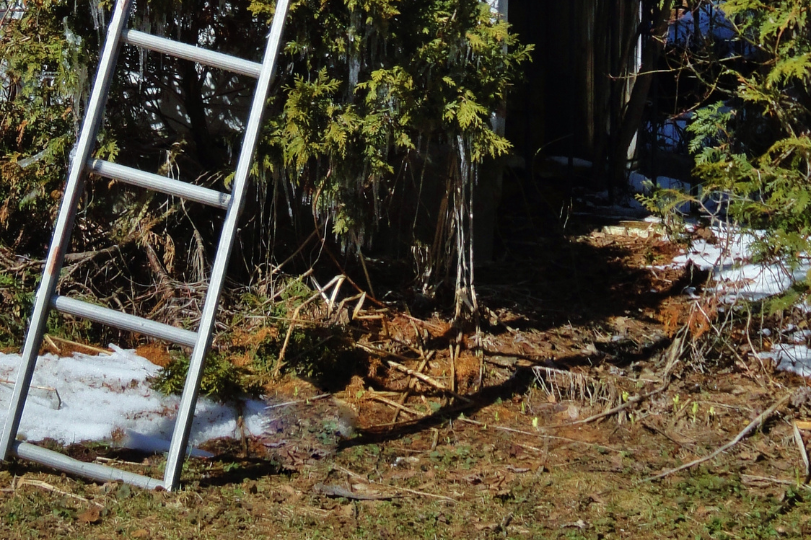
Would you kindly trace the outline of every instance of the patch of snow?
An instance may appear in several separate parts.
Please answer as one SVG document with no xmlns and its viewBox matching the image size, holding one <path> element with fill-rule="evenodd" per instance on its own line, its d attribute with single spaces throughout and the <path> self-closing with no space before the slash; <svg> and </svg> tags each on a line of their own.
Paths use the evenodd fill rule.
<svg viewBox="0 0 811 540">
<path fill-rule="evenodd" d="M 804 279 L 811 268 L 811 261 L 807 261 L 792 270 L 778 263 L 770 264 L 751 263 L 752 246 L 756 239 L 757 231 L 753 234 L 743 234 L 730 230 L 716 227 L 712 229 L 716 237 L 716 241 L 712 243 L 702 239 L 696 240 L 687 254 L 676 256 L 673 263 L 678 266 L 686 265 L 690 261 L 702 270 L 712 270 L 716 284 L 716 291 L 722 293 L 727 302 L 733 302 L 739 298 L 751 300 L 759 300 L 785 292 L 793 283 Z"/>
<path fill-rule="evenodd" d="M 771 359 L 774 363 L 777 369 L 793 372 L 804 377 L 811 377 L 811 349 L 804 345 L 775 344 L 772 351 L 759 353 L 759 356 L 764 359 Z"/>
<path fill-rule="evenodd" d="M 753 243 L 764 233 L 757 231 L 746 235 L 729 227 L 715 227 L 711 229 L 717 238 L 711 242 L 701 239 L 696 239 L 687 253 L 674 258 L 673 265 L 683 266 L 691 262 L 702 269 L 712 271 L 715 283 L 714 291 L 727 303 L 734 303 L 737 299 L 759 300 L 783 293 L 796 282 L 805 279 L 811 269 L 811 259 L 807 258 L 793 270 L 781 263 L 761 264 L 752 262 Z M 799 330 L 792 323 L 778 331 L 778 338 L 787 342 L 772 343 L 772 351 L 759 353 L 761 358 L 773 360 L 777 369 L 793 372 L 805 377 L 811 377 L 811 351 L 808 346 L 811 335 L 811 330 Z M 811 306 L 807 301 L 799 307 L 811 312 Z M 765 327 L 760 334 L 770 336 L 773 332 Z"/>
<path fill-rule="evenodd" d="M 166 450 L 170 440 L 180 399 L 176 396 L 164 396 L 150 387 L 148 379 L 156 375 L 160 368 L 134 353 L 111 345 L 113 354 L 94 356 L 75 353 L 72 358 L 47 354 L 39 358 L 31 383 L 40 388 L 32 389 L 22 417 L 19 433 L 29 441 L 39 441 L 48 438 L 67 444 L 89 441 L 113 440 L 114 435 L 124 435 L 120 444 L 126 447 L 149 452 Z M 198 401 L 190 439 L 192 446 L 212 439 L 226 437 L 239 437 L 237 422 L 239 412 L 233 405 L 220 404 L 202 396 Z M 267 403 L 251 400 L 242 406 L 246 435 L 262 434 L 265 418 L 262 412 Z M 0 379 L 15 380 L 21 359 L 20 354 L 0 354 Z M 12 392 L 10 385 L 0 385 L 0 423 L 5 421 Z"/>
</svg>

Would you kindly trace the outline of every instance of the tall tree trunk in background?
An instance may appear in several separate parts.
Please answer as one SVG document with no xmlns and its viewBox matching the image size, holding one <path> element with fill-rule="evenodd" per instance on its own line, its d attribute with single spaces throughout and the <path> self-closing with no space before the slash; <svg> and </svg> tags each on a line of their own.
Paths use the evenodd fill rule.
<svg viewBox="0 0 811 540">
<path fill-rule="evenodd" d="M 473 214 L 475 218 L 473 224 L 473 236 L 471 240 L 475 248 L 475 257 L 474 264 L 478 266 L 490 263 L 494 257 L 495 233 L 498 207 L 501 201 L 503 178 L 504 158 L 486 158 L 479 168 L 478 183 L 475 187 L 473 198 Z M 506 101 L 497 110 L 493 112 L 491 118 L 492 129 L 500 136 L 505 136 L 506 116 Z M 506 21 L 508 20 L 509 0 L 487 0 L 494 17 L 499 17 Z"/>
<path fill-rule="evenodd" d="M 611 188 L 617 188 L 625 183 L 625 175 L 629 149 L 641 125 L 647 100 L 659 59 L 664 47 L 664 37 L 667 31 L 673 4 L 673 0 L 653 0 L 651 8 L 651 30 L 649 34 L 643 33 L 643 48 L 640 68 L 634 82 L 633 88 L 624 112 L 611 159 Z"/>
</svg>

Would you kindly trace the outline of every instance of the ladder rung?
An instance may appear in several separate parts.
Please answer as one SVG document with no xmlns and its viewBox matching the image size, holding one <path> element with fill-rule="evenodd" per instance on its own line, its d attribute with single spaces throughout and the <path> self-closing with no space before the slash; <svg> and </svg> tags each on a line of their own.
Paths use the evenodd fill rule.
<svg viewBox="0 0 811 540">
<path fill-rule="evenodd" d="M 154 51 L 218 68 L 259 79 L 262 66 L 261 64 L 168 39 L 135 30 L 124 30 L 121 38 L 122 42 Z"/>
<path fill-rule="evenodd" d="M 197 338 L 197 333 L 124 313 L 67 297 L 55 295 L 51 301 L 51 305 L 60 312 L 84 318 L 99 323 L 125 330 L 144 334 L 156 338 L 193 348 L 196 344 Z"/>
<path fill-rule="evenodd" d="M 105 177 L 121 180 L 126 183 L 186 199 L 192 201 L 217 207 L 227 209 L 231 196 L 225 193 L 180 181 L 128 167 L 97 159 L 92 159 L 87 162 L 89 170 Z"/>
<path fill-rule="evenodd" d="M 18 441 L 14 443 L 12 450 L 18 457 L 39 463 L 55 469 L 90 478 L 101 482 L 120 481 L 146 489 L 155 489 L 164 486 L 162 481 L 141 475 L 98 464 L 79 461 L 57 452 L 45 449 L 32 444 Z"/>
</svg>

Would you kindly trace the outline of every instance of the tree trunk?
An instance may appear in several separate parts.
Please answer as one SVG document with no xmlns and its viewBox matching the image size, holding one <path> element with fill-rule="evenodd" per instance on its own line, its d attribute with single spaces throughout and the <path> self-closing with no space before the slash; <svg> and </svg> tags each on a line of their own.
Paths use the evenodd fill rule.
<svg viewBox="0 0 811 540">
<path fill-rule="evenodd" d="M 612 158 L 612 177 L 611 187 L 615 188 L 623 185 L 625 178 L 625 165 L 627 161 L 629 148 L 638 131 L 643 118 L 645 108 L 657 65 L 664 46 L 663 36 L 665 36 L 668 28 L 673 0 L 663 0 L 661 7 L 654 5 L 651 22 L 652 30 L 643 49 L 641 65 L 623 116 Z"/>
</svg>

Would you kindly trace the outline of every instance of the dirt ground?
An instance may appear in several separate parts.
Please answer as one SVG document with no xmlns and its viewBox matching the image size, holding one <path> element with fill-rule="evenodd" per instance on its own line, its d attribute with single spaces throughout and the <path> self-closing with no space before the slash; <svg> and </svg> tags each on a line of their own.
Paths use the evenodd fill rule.
<svg viewBox="0 0 811 540">
<path fill-rule="evenodd" d="M 349 327 L 362 359 L 359 370 L 329 384 L 330 396 L 312 382 L 289 376 L 268 389 L 275 403 L 296 402 L 269 410 L 266 436 L 209 443 L 217 458 L 189 460 L 180 492 L 149 492 L 119 484 L 98 484 L 58 474 L 30 463 L 15 460 L 0 469 L 0 537 L 143 538 L 567 538 L 802 538 L 811 533 L 811 497 L 794 425 L 808 417 L 807 395 L 801 391 L 730 449 L 695 467 L 656 479 L 649 478 L 715 452 L 781 399 L 807 384 L 800 377 L 773 372 L 739 342 L 730 353 L 700 361 L 686 352 L 712 328 L 712 321 L 695 317 L 701 302 L 684 294 L 686 286 L 701 287 L 707 276 L 692 269 L 651 269 L 669 263 L 681 248 L 654 234 L 644 238 L 591 219 L 559 235 L 503 242 L 501 260 L 477 272 L 477 293 L 486 309 L 478 339 L 472 327 L 455 328 L 428 309 L 376 311 L 370 308 Z M 165 458 L 120 451 L 99 443 L 64 449 L 76 458 L 106 463 L 160 477 Z"/>
</svg>

